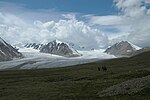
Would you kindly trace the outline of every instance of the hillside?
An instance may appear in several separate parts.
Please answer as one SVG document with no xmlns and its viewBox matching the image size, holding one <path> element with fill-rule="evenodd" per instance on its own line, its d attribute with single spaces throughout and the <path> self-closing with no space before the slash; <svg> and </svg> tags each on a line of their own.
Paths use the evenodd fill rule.
<svg viewBox="0 0 150 100">
<path fill-rule="evenodd" d="M 62 68 L 42 69 L 31 70 L 9 71 L 1 71 L 0 74 L 0 92 L 1 90 L 0 98 L 3 100 L 38 100 L 36 99 L 42 100 L 40 99 L 49 100 L 67 100 L 65 99 L 74 100 L 148 100 L 150 97 L 150 86 L 148 85 L 141 90 L 135 93 L 131 93 L 130 95 L 127 94 L 113 95 L 109 97 L 105 96 L 101 97 L 99 95 L 100 92 L 112 86 L 131 80 L 138 80 L 135 78 L 139 78 L 147 76 L 150 74 L 150 52 L 145 52 L 143 53 L 130 58 L 119 58 L 108 60 L 100 61 L 92 63 L 86 64 L 67 67 Z M 101 66 L 106 66 L 108 71 L 104 72 L 102 70 L 98 71 L 98 67 L 103 67 Z"/>
</svg>

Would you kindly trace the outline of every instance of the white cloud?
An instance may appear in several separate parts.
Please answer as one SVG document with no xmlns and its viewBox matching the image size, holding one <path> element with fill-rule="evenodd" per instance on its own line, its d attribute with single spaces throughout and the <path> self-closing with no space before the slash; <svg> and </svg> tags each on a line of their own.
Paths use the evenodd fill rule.
<svg viewBox="0 0 150 100">
<path fill-rule="evenodd" d="M 62 14 L 62 16 L 68 19 L 76 20 L 76 15 L 74 13 L 70 13 L 68 14 Z"/>
<path fill-rule="evenodd" d="M 144 4 L 147 1 L 141 0 L 115 0 L 116 6 L 120 9 L 123 14 L 124 15 L 122 15 L 124 19 L 123 18 L 123 23 L 128 24 L 126 25 L 131 25 L 132 30 L 128 36 L 127 34 L 127 40 L 131 41 L 132 42 L 141 46 L 150 46 L 150 40 L 149 42 L 150 34 L 150 15 L 147 13 L 149 13 L 149 9 L 146 8 Z"/>
<path fill-rule="evenodd" d="M 147 0 L 114 0 L 114 2 L 116 6 L 119 10 L 120 12 L 116 15 L 99 16 L 91 15 L 89 15 L 84 17 L 88 19 L 90 25 L 98 25 L 99 29 L 100 29 L 104 32 L 103 33 L 107 34 L 110 41 L 110 44 L 123 40 L 126 40 L 143 47 L 148 46 L 150 46 L 150 40 L 149 42 L 150 34 L 150 9 L 146 8 L 145 3 L 147 3 Z"/>
<path fill-rule="evenodd" d="M 39 27 L 41 34 L 42 32 L 42 37 L 43 35 L 43 34 L 47 34 L 45 38 L 44 36 L 44 39 L 48 39 L 50 40 L 55 39 L 59 39 L 64 41 L 68 41 L 76 44 L 88 47 L 95 47 L 93 48 L 103 47 L 107 46 L 108 41 L 107 36 L 106 36 L 99 31 L 101 30 L 95 29 L 94 29 L 85 24 L 83 21 L 79 21 L 74 18 L 73 19 L 65 20 L 60 20 L 57 22 L 52 21 L 48 22 L 42 24 L 40 28 Z M 48 24 L 50 25 L 46 27 L 42 27 L 49 23 L 51 23 L 52 24 Z M 39 24 L 36 25 L 40 26 Z"/>
<path fill-rule="evenodd" d="M 140 46 L 150 46 L 150 42 L 149 40 L 150 36 L 149 31 L 150 33 L 150 9 L 147 9 L 143 4 L 143 0 L 114 0 L 114 2 L 116 6 L 120 11 L 118 15 L 97 16 L 93 15 L 80 15 L 81 19 L 80 20 L 76 18 L 78 14 L 74 13 L 59 12 L 54 10 L 37 10 L 31 11 L 25 8 L 22 5 L 20 6 L 13 4 L 9 4 L 0 3 L 0 36 L 6 40 L 11 43 L 16 43 L 23 42 L 21 43 L 33 42 L 37 42 L 39 43 L 45 41 L 51 41 L 55 39 L 59 39 L 59 40 L 71 42 L 82 46 L 86 46 L 90 48 L 102 48 L 108 46 L 109 41 L 111 44 L 117 42 L 121 40 L 127 40 L 136 44 Z M 85 19 L 81 21 L 82 17 L 83 18 Z"/>
<path fill-rule="evenodd" d="M 1 19 L 0 23 L 2 24 L 6 24 L 10 26 L 19 26 L 21 23 L 21 25 L 25 25 L 24 21 L 23 21 L 19 18 L 12 14 L 8 13 L 1 13 L 0 11 L 0 21 Z"/>
<path fill-rule="evenodd" d="M 114 25 L 123 24 L 121 23 L 122 19 L 121 16 L 113 15 L 109 15 L 105 16 L 88 16 L 88 17 L 90 24 L 94 24 L 103 25 Z"/>
<path fill-rule="evenodd" d="M 41 12 L 38 12 L 30 11 L 24 8 L 22 10 L 23 14 L 19 13 L 21 12 L 21 9 L 20 8 L 17 14 L 16 10 L 14 15 L 13 13 L 15 12 L 9 12 L 9 10 L 6 6 L 7 10 L 6 12 L 4 9 L 4 7 L 2 11 L 0 9 L 0 36 L 6 40 L 10 43 L 14 44 L 21 43 L 25 44 L 26 43 L 31 42 L 35 42 L 39 43 L 45 41 L 49 42 L 55 39 L 59 39 L 60 40 L 74 43 L 81 46 L 85 46 L 89 48 L 102 48 L 107 46 L 108 44 L 108 39 L 106 35 L 101 33 L 101 31 L 92 27 L 91 27 L 84 22 L 76 19 L 76 14 L 74 13 L 67 13 L 55 12 L 54 10 L 54 14 L 56 14 L 57 18 L 53 20 L 53 18 L 49 20 L 48 16 L 51 18 L 51 16 L 44 11 L 46 13 Z M 44 14 L 41 16 L 46 16 L 47 18 L 48 19 L 42 19 L 44 18 L 39 19 L 41 13 Z M 32 19 L 32 16 L 36 16 L 35 19 Z M 31 16 L 31 19 L 28 17 Z"/>
</svg>

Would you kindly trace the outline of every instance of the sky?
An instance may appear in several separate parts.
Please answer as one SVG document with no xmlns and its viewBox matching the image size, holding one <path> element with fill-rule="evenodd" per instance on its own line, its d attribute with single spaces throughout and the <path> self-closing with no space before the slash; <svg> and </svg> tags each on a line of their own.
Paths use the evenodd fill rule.
<svg viewBox="0 0 150 100">
<path fill-rule="evenodd" d="M 112 4 L 113 2 L 113 0 L 43 0 L 45 1 L 41 0 L 2 0 L 0 1 L 6 2 L 19 4 L 23 4 L 26 8 L 34 10 L 35 9 L 54 9 L 59 11 L 68 12 L 75 12 L 87 14 L 92 14 L 103 15 L 112 14 L 116 13 L 116 12 Z"/>
<path fill-rule="evenodd" d="M 97 49 L 102 48 L 106 48 L 111 45 L 117 42 L 124 40 L 132 42 L 132 43 L 141 47 L 145 47 L 150 46 L 150 40 L 149 42 L 150 34 L 150 0 L 0 0 L 0 36 L 8 42 L 12 44 L 20 45 L 21 44 L 25 44 L 31 42 L 42 43 L 46 43 L 55 39 L 57 39 L 66 42 L 70 42 L 78 45 Z"/>
</svg>

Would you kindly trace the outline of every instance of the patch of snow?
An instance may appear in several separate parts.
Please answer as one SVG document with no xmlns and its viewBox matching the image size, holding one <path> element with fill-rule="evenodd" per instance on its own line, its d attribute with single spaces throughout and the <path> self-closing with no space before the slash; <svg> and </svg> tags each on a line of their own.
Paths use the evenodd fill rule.
<svg viewBox="0 0 150 100">
<path fill-rule="evenodd" d="M 137 50 L 141 49 L 141 47 L 137 46 L 130 42 L 129 42 L 134 49 Z"/>
<path fill-rule="evenodd" d="M 60 44 L 64 42 L 57 40 L 53 40 L 56 41 L 57 45 L 59 42 Z"/>
<path fill-rule="evenodd" d="M 131 50 L 127 50 L 127 52 L 133 52 Z"/>
<path fill-rule="evenodd" d="M 36 49 L 30 48 L 19 48 L 19 50 L 17 51 L 22 52 L 34 52 L 32 53 L 37 52 L 41 51 Z"/>
</svg>

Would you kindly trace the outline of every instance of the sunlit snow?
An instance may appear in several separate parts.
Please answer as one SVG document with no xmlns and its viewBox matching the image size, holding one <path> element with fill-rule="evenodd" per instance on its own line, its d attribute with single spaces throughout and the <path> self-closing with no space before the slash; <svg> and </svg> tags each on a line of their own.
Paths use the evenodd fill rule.
<svg viewBox="0 0 150 100">
<path fill-rule="evenodd" d="M 0 63 L 1 67 L 0 68 L 2 70 L 9 70 L 20 69 L 24 69 L 41 68 L 46 68 L 61 67 L 73 65 L 82 64 L 96 61 L 102 59 L 106 59 L 115 58 L 115 56 L 109 55 L 105 53 L 104 52 L 103 50 L 99 50 L 83 51 L 77 51 L 83 55 L 79 57 L 72 57 L 68 58 L 56 55 L 43 53 L 40 53 L 39 50 L 37 50 L 30 48 L 20 48 L 19 51 L 20 52 L 24 55 L 24 58 L 20 59 L 15 59 L 11 61 L 1 62 Z"/>
</svg>

